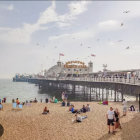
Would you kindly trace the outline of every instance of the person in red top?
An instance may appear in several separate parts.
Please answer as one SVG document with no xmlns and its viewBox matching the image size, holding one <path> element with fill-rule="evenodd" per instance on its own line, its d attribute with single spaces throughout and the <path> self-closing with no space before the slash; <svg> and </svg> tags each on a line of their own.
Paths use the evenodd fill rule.
<svg viewBox="0 0 140 140">
<path fill-rule="evenodd" d="M 49 111 L 46 106 L 45 107 L 42 114 L 48 114 L 49 112 Z"/>
</svg>

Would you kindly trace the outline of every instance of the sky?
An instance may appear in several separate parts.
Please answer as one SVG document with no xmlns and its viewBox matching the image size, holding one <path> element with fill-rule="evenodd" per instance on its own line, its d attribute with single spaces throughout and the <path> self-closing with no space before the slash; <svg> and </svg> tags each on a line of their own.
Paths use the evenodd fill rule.
<svg viewBox="0 0 140 140">
<path fill-rule="evenodd" d="M 107 69 L 112 70 L 140 69 L 140 41 L 139 37 L 140 33 L 140 1 L 17 1 L 0 1 L 0 78 L 12 78 L 16 73 L 25 74 L 23 73 L 34 74 L 39 72 L 43 69 L 47 69 L 56 64 L 59 58 L 59 53 L 65 54 L 59 59 L 64 63 L 68 61 L 75 60 L 84 61 L 87 65 L 90 60 L 93 62 L 93 72 L 97 72 L 103 69 L 103 63 L 108 65 Z M 91 54 L 97 55 L 92 58 Z M 128 10 L 128 14 L 124 12 Z"/>
</svg>

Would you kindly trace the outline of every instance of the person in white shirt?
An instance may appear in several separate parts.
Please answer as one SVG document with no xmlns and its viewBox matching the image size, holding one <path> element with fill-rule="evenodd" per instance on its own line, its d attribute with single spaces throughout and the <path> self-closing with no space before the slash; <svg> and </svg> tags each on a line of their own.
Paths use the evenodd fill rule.
<svg viewBox="0 0 140 140">
<path fill-rule="evenodd" d="M 126 102 L 124 98 L 123 100 L 123 104 L 122 102 L 123 108 L 123 116 L 126 116 L 127 110 L 127 100 Z"/>
<path fill-rule="evenodd" d="M 110 126 L 112 126 L 112 134 L 114 134 L 114 124 L 115 118 L 114 111 L 112 107 L 110 107 L 110 110 L 108 110 L 106 115 L 107 119 L 107 124 L 109 128 L 108 134 L 109 132 L 110 134 Z"/>
<path fill-rule="evenodd" d="M 83 116 L 77 115 L 77 112 L 75 116 L 76 116 L 76 122 L 82 122 L 83 119 L 87 118 L 87 115 Z"/>
</svg>

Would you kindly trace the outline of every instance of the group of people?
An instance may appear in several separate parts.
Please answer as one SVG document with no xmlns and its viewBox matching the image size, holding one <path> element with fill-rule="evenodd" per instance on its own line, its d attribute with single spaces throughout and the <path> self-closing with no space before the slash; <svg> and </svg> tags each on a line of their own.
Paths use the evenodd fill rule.
<svg viewBox="0 0 140 140">
<path fill-rule="evenodd" d="M 85 113 L 90 111 L 90 107 L 88 103 L 87 106 L 83 105 L 84 106 L 80 109 L 76 109 L 75 110 L 74 105 L 70 105 L 69 110 L 70 111 L 73 113 L 81 113 L 79 112 Z"/>
<path fill-rule="evenodd" d="M 6 98 L 5 97 L 2 99 L 0 99 L 0 110 L 3 110 L 3 106 L 2 103 L 6 103 Z"/>
<path fill-rule="evenodd" d="M 4 99 L 0 99 L 0 103 L 6 103 L 6 97 L 2 98 Z"/>
<path fill-rule="evenodd" d="M 120 119 L 120 114 L 117 108 L 116 107 L 115 112 L 111 106 L 109 111 L 108 109 L 106 116 L 107 120 L 107 124 L 109 128 L 108 134 L 109 133 L 111 133 L 110 126 L 112 126 L 112 134 L 116 134 L 114 133 L 115 131 L 114 130 L 119 127 L 120 128 L 121 128 Z"/>
</svg>

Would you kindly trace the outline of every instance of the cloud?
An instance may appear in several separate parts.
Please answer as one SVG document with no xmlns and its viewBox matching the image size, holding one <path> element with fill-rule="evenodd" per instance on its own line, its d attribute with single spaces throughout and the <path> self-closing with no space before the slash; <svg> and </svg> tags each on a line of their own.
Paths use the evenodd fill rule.
<svg viewBox="0 0 140 140">
<path fill-rule="evenodd" d="M 11 11 L 15 9 L 14 8 L 13 4 L 8 5 L 2 4 L 0 4 L 0 9 Z"/>
<path fill-rule="evenodd" d="M 86 11 L 87 9 L 87 5 L 88 7 L 89 2 L 85 1 L 80 1 L 82 2 L 74 2 L 70 3 L 68 7 L 69 7 L 70 11 L 70 14 L 74 16 L 78 15 Z"/>
<path fill-rule="evenodd" d="M 70 11 L 67 13 L 62 15 L 58 15 L 56 12 L 56 6 L 55 1 L 52 1 L 51 7 L 50 5 L 45 11 L 41 13 L 39 18 L 36 23 L 32 24 L 30 24 L 24 23 L 22 27 L 13 29 L 14 28 L 0 28 L 0 33 L 2 32 L 4 33 L 0 34 L 0 40 L 4 42 L 11 43 L 21 43 L 26 44 L 30 42 L 31 41 L 31 37 L 33 33 L 40 30 L 45 30 L 49 28 L 47 27 L 43 27 L 41 26 L 53 22 L 59 27 L 63 27 L 70 26 L 72 20 L 76 19 L 76 15 L 77 16 L 87 10 L 87 4 L 90 2 L 83 2 L 85 1 L 79 2 L 73 2 L 68 5 Z M 6 8 L 9 10 L 13 10 L 13 5 L 10 5 Z M 75 7 L 77 7 L 76 10 L 75 9 L 73 13 L 72 9 Z"/>
<path fill-rule="evenodd" d="M 12 4 L 8 6 L 7 9 L 7 10 L 11 11 L 14 10 L 14 6 Z"/>
<path fill-rule="evenodd" d="M 104 30 L 108 30 L 106 31 L 112 30 L 116 30 L 120 28 L 121 23 L 119 21 L 115 20 L 108 20 L 100 22 L 99 23 L 98 25 L 99 29 Z"/>
</svg>

